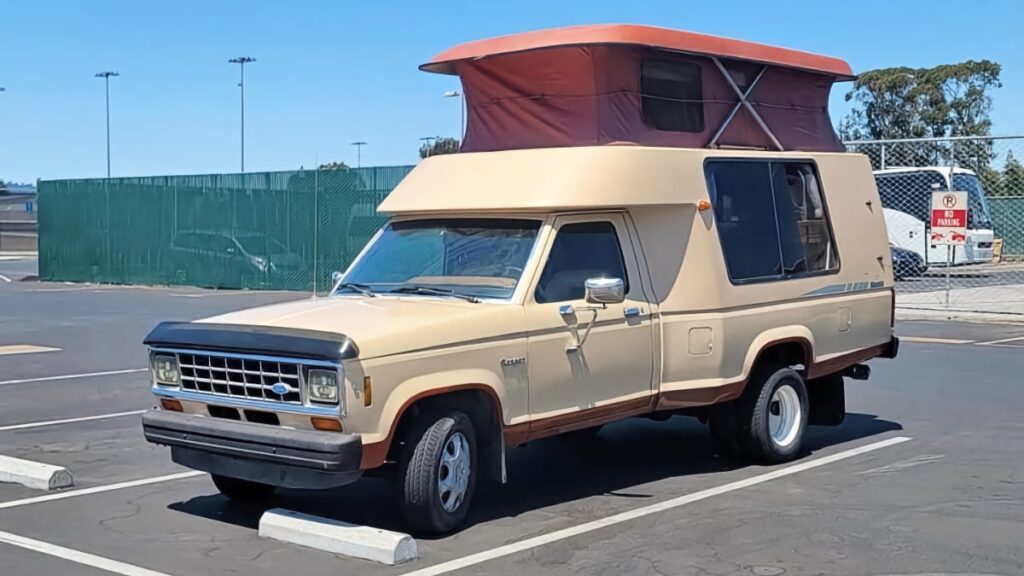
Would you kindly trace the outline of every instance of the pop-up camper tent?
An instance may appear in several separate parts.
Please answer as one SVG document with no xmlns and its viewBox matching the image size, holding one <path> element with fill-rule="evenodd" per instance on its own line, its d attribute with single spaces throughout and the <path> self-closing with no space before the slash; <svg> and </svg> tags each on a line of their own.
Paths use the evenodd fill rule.
<svg viewBox="0 0 1024 576">
<path fill-rule="evenodd" d="M 675 30 L 635 25 L 593 25 L 538 31 L 470 42 L 448 49 L 420 67 L 426 71 L 460 76 L 467 104 L 467 127 L 462 148 L 464 152 L 620 143 L 673 147 L 727 147 L 812 151 L 843 151 L 827 113 L 828 98 L 832 83 L 854 79 L 849 65 L 841 60 L 800 51 Z"/>
</svg>

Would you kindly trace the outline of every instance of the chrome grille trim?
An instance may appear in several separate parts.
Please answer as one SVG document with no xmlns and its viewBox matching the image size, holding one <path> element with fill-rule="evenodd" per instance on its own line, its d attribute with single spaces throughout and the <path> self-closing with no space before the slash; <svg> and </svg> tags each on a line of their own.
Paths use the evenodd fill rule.
<svg viewBox="0 0 1024 576">
<path fill-rule="evenodd" d="M 183 392 L 214 398 L 232 398 L 241 400 L 271 403 L 278 406 L 306 406 L 305 387 L 305 371 L 311 367 L 332 369 L 340 372 L 341 365 L 326 361 L 213 351 L 169 348 L 150 348 L 151 354 L 165 354 L 175 356 L 179 366 L 180 388 Z M 284 384 L 288 389 L 280 395 L 271 389 L 277 384 Z"/>
</svg>

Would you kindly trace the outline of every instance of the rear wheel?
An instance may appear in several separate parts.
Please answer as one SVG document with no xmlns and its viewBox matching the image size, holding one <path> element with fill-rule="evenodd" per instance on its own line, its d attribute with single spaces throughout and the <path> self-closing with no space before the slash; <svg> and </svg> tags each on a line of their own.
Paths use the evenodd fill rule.
<svg viewBox="0 0 1024 576">
<path fill-rule="evenodd" d="M 414 530 L 424 533 L 442 533 L 451 531 L 462 523 L 468 511 L 475 487 L 477 466 L 477 450 L 475 430 L 469 417 L 460 411 L 451 411 L 413 432 L 407 445 L 412 449 L 411 455 L 407 458 L 403 472 L 404 492 L 404 512 L 408 523 Z"/>
<path fill-rule="evenodd" d="M 211 476 L 214 484 L 220 493 L 232 500 L 250 502 L 265 500 L 272 497 L 275 490 L 275 486 L 249 481 L 213 474 Z"/>
<path fill-rule="evenodd" d="M 757 371 L 738 402 L 736 415 L 738 424 L 737 439 L 745 455 L 754 460 L 765 463 L 779 463 L 791 460 L 801 452 L 804 433 L 807 425 L 809 410 L 807 392 L 803 381 L 799 374 L 790 368 Z"/>
</svg>

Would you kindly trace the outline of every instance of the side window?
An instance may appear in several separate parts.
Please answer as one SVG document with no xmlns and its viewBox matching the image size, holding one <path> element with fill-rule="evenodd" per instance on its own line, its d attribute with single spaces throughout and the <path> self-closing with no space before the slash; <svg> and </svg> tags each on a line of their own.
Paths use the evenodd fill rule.
<svg viewBox="0 0 1024 576">
<path fill-rule="evenodd" d="M 708 182 L 718 230 L 729 274 L 733 280 L 745 280 L 778 276 L 781 272 L 778 230 L 775 223 L 769 162 L 709 162 L 706 169 Z"/>
<path fill-rule="evenodd" d="M 781 249 L 785 275 L 821 272 L 838 269 L 838 262 L 818 178 L 813 166 L 807 163 L 773 163 L 772 167 Z"/>
<path fill-rule="evenodd" d="M 796 162 L 743 161 L 719 161 L 707 163 L 706 175 L 715 213 L 716 223 L 730 277 L 733 281 L 791 278 L 838 269 L 839 264 L 819 179 L 812 164 Z"/>
<path fill-rule="evenodd" d="M 614 226 L 610 221 L 565 224 L 559 229 L 549 254 L 547 262 L 536 289 L 535 298 L 538 303 L 558 302 L 582 299 L 585 295 L 584 283 L 588 278 L 603 277 L 616 277 L 624 280 L 627 294 L 629 290 L 629 283 L 619 242 Z"/>
<path fill-rule="evenodd" d="M 658 130 L 680 132 L 704 132 L 704 111 L 700 65 L 693 62 L 648 59 L 641 63 L 641 103 L 643 119 L 651 127 Z"/>
</svg>

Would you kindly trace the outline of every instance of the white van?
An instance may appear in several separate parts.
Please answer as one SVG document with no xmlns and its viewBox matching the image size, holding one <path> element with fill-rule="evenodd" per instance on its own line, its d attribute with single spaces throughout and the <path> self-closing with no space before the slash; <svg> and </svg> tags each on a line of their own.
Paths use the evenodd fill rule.
<svg viewBox="0 0 1024 576">
<path fill-rule="evenodd" d="M 936 166 L 920 167 L 901 167 L 875 171 L 874 175 L 884 210 L 889 239 L 895 246 L 916 252 L 923 257 L 928 265 L 945 265 L 949 257 L 946 245 L 931 244 L 927 232 L 930 220 L 931 192 L 938 190 L 953 190 L 968 192 L 968 227 L 966 245 L 955 247 L 952 257 L 952 265 L 992 262 L 994 233 L 993 233 L 989 208 L 981 181 L 975 172 L 967 169 Z"/>
</svg>

